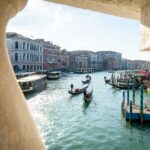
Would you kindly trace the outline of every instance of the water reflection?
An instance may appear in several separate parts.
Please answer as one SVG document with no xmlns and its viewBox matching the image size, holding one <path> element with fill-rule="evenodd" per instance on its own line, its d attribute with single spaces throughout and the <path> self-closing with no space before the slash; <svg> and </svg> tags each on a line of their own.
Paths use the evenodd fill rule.
<svg viewBox="0 0 150 150">
<path fill-rule="evenodd" d="M 43 136 L 44 140 L 46 144 L 50 150 L 71 150 L 75 149 L 84 150 L 102 150 L 106 149 L 111 150 L 134 150 L 132 149 L 141 150 L 149 150 L 150 132 L 150 125 L 148 124 L 141 125 L 133 122 L 131 125 L 122 118 L 121 115 L 122 90 L 116 90 L 105 84 L 104 80 L 104 76 L 107 76 L 107 73 L 103 72 L 99 73 L 92 73 L 92 80 L 89 86 L 94 88 L 94 96 L 92 101 L 88 103 L 83 100 L 83 94 L 75 96 L 71 96 L 68 92 L 71 83 L 78 86 L 78 88 L 81 83 L 81 79 L 86 75 L 80 75 L 72 74 L 62 78 L 58 81 L 54 81 L 48 82 L 47 89 L 39 93 L 34 93 L 27 96 L 28 101 L 27 102 L 33 114 L 35 120 L 39 129 Z M 145 99 L 149 99 L 149 96 L 145 94 Z M 137 91 L 136 95 L 138 97 L 140 93 Z M 130 95 L 132 97 L 132 91 Z"/>
<path fill-rule="evenodd" d="M 86 109 L 87 109 L 91 102 L 91 101 L 88 102 L 83 100 L 83 113 L 86 114 Z"/>
</svg>

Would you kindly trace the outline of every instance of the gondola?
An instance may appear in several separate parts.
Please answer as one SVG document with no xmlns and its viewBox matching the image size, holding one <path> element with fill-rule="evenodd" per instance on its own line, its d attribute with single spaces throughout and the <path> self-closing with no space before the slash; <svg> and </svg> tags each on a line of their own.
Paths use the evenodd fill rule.
<svg viewBox="0 0 150 150">
<path fill-rule="evenodd" d="M 91 92 L 87 92 L 85 89 L 84 93 L 84 100 L 87 102 L 91 102 L 92 100 L 93 88 Z"/>
<path fill-rule="evenodd" d="M 84 87 L 79 89 L 79 88 L 74 89 L 76 90 L 71 90 L 67 91 L 70 93 L 68 94 L 77 95 L 82 93 L 89 87 L 87 86 Z"/>
<path fill-rule="evenodd" d="M 90 81 L 92 80 L 88 79 L 84 81 L 82 81 L 83 84 L 87 84 L 91 82 Z"/>
<path fill-rule="evenodd" d="M 106 77 L 104 77 L 104 80 L 106 84 L 109 84 L 110 80 L 111 79 L 106 79 Z"/>
<path fill-rule="evenodd" d="M 119 83 L 118 81 L 118 84 L 113 83 L 113 85 L 110 81 L 109 83 L 110 85 L 115 88 L 120 89 L 132 89 L 132 84 L 129 84 L 129 86 L 125 83 Z"/>
<path fill-rule="evenodd" d="M 120 89 L 132 89 L 132 85 L 129 85 L 129 87 L 126 85 L 115 85 L 112 87 Z"/>
<path fill-rule="evenodd" d="M 91 76 L 87 75 L 86 76 L 86 80 L 81 82 L 84 84 L 86 84 L 90 83 L 91 79 Z"/>
</svg>

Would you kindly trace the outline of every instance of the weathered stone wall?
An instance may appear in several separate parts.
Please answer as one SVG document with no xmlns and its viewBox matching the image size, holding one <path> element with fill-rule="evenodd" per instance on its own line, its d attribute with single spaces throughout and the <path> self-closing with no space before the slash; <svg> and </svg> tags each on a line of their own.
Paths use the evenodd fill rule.
<svg viewBox="0 0 150 150">
<path fill-rule="evenodd" d="M 133 19 L 140 19 L 140 12 L 141 0 L 46 0 L 48 1 L 63 4 L 69 5 L 75 7 L 87 9 L 95 11 L 97 11 L 105 13 L 122 17 L 125 17 Z"/>
</svg>

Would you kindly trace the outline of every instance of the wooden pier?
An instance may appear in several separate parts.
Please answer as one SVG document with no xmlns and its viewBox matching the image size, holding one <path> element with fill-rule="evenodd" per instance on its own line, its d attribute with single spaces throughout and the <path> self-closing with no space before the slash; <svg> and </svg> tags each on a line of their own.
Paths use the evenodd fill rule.
<svg viewBox="0 0 150 150">
<path fill-rule="evenodd" d="M 145 122 L 150 121 L 150 111 L 146 105 L 144 105 L 144 89 L 142 84 L 140 90 L 140 104 L 138 107 L 135 103 L 135 89 L 133 85 L 133 91 L 132 100 L 130 100 L 129 89 L 127 91 L 127 97 L 125 97 L 125 92 L 123 92 L 123 100 L 121 108 L 122 109 L 122 113 L 124 117 L 126 120 L 131 122 L 134 121 L 138 121 L 142 123 L 145 121 Z"/>
<path fill-rule="evenodd" d="M 138 106 L 132 105 L 132 113 L 130 110 L 130 106 L 129 106 L 126 104 L 125 104 L 122 109 L 123 116 L 124 116 L 127 121 L 141 121 L 141 123 L 145 121 L 150 121 L 150 111 L 147 111 L 145 108 L 143 111 L 143 115 L 141 115 L 140 111 L 140 107 Z"/>
</svg>

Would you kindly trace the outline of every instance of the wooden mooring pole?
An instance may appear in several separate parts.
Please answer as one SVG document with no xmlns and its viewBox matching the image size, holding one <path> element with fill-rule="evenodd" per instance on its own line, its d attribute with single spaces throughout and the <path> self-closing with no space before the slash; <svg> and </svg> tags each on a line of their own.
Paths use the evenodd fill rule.
<svg viewBox="0 0 150 150">
<path fill-rule="evenodd" d="M 125 104 L 125 91 L 123 91 L 123 104 Z"/>
<path fill-rule="evenodd" d="M 143 99 L 144 91 L 143 85 L 141 85 L 141 91 L 140 104 L 140 119 L 142 124 L 144 120 L 143 116 L 144 118 L 143 113 L 143 103 L 144 97 Z"/>
<path fill-rule="evenodd" d="M 135 105 L 135 81 L 134 79 L 133 86 L 133 105 Z"/>
<path fill-rule="evenodd" d="M 130 124 L 132 121 L 132 99 L 130 102 L 130 113 L 129 116 L 130 114 L 129 118 Z"/>
<path fill-rule="evenodd" d="M 129 79 L 127 82 L 127 105 L 129 105 Z"/>
<path fill-rule="evenodd" d="M 121 108 L 123 116 L 124 116 L 125 113 L 124 112 L 125 98 L 125 91 L 123 91 L 123 99 Z"/>
</svg>

